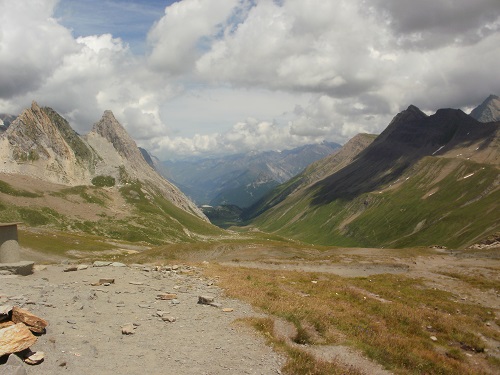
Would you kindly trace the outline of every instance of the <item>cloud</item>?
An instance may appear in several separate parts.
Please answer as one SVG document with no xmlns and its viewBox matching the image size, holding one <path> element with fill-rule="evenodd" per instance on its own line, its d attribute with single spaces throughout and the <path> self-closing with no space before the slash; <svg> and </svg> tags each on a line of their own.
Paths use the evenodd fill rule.
<svg viewBox="0 0 500 375">
<path fill-rule="evenodd" d="M 196 68 L 202 78 L 214 82 L 228 82 L 245 87 L 259 86 L 277 90 L 289 90 L 314 93 L 327 93 L 331 96 L 345 97 L 376 89 L 379 84 L 378 68 L 379 62 L 371 58 L 369 46 L 375 43 L 375 36 L 385 34 L 375 23 L 368 20 L 362 20 L 358 2 L 352 1 L 327 2 L 318 0 L 305 2 L 298 0 L 289 0 L 280 4 L 270 1 L 257 2 L 250 10 L 244 22 L 226 27 L 223 38 L 212 44 L 211 49 L 197 61 Z"/>
<path fill-rule="evenodd" d="M 412 104 L 431 112 L 441 107 L 470 107 L 478 104 L 490 93 L 500 94 L 500 76 L 496 74 L 500 53 L 500 7 L 497 0 L 410 1 L 406 0 L 280 0 L 185 0 L 163 3 L 168 5 L 156 23 L 133 28 L 133 40 L 121 22 L 114 22 L 109 32 L 95 29 L 92 22 L 86 23 L 82 13 L 70 19 L 80 22 L 86 34 L 74 35 L 55 18 L 56 0 L 0 0 L 0 112 L 18 113 L 33 100 L 53 108 L 66 117 L 77 131 L 85 134 L 106 109 L 110 109 L 138 143 L 162 157 L 193 153 L 227 153 L 253 149 L 288 148 L 325 139 L 342 142 L 359 132 L 379 133 L 397 112 Z M 142 44 L 136 30 L 148 30 L 141 38 L 149 47 L 142 55 L 130 47 L 130 42 Z M 125 18 L 129 21 L 132 10 L 143 2 L 131 0 Z M 156 2 L 140 20 L 153 17 L 158 8 Z M 60 0 L 59 6 L 67 12 L 74 0 Z M 123 9 L 114 0 L 111 4 L 118 20 Z"/>
<path fill-rule="evenodd" d="M 292 123 L 281 125 L 275 122 L 263 121 L 253 118 L 249 118 L 235 124 L 231 129 L 224 133 L 196 134 L 192 137 L 162 137 L 152 141 L 149 148 L 155 155 L 164 155 L 171 158 L 186 156 L 209 154 L 229 154 L 242 153 L 257 150 L 280 150 L 293 148 L 308 143 L 317 143 L 325 140 L 324 134 L 298 134 L 292 130 Z"/>
<path fill-rule="evenodd" d="M 0 98 L 9 99 L 26 93 L 43 85 L 46 78 L 52 74 L 62 63 L 66 55 L 73 52 L 78 48 L 69 31 L 57 23 L 51 16 L 53 8 L 56 2 L 55 0 L 28 2 L 22 1 L 0 1 Z"/>
<path fill-rule="evenodd" d="M 199 48 L 203 41 L 207 42 L 219 31 L 221 24 L 226 20 L 237 3 L 237 0 L 213 0 L 209 1 L 199 0 L 185 0 L 173 4 L 165 9 L 165 15 L 153 26 L 148 35 L 148 41 L 152 49 L 149 59 L 150 66 L 156 70 L 169 73 L 174 75 L 189 72 L 200 52 Z"/>
<path fill-rule="evenodd" d="M 432 49 L 453 44 L 464 45 L 477 43 L 482 39 L 500 30 L 500 3 L 496 0 L 477 0 L 473 1 L 465 0 L 438 1 L 430 0 L 421 0 L 417 2 L 410 0 L 364 0 L 365 5 L 382 21 L 392 30 L 398 45 L 407 48 Z"/>
</svg>

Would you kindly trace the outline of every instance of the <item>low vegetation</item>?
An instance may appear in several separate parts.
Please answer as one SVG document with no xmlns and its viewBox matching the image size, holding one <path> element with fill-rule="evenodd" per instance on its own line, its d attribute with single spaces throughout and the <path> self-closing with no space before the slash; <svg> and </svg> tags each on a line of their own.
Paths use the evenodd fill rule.
<svg viewBox="0 0 500 375">
<path fill-rule="evenodd" d="M 116 182 L 114 177 L 110 176 L 104 176 L 100 175 L 102 176 L 97 176 L 92 179 L 92 184 L 97 187 L 114 187 Z"/>
<path fill-rule="evenodd" d="M 206 272 L 212 276 L 217 276 L 220 284 L 231 297 L 243 299 L 273 316 L 293 323 L 298 331 L 294 342 L 303 345 L 343 345 L 356 348 L 373 360 L 397 374 L 492 374 L 500 370 L 494 359 L 486 358 L 483 337 L 499 341 L 500 333 L 485 323 L 494 320 L 495 311 L 458 301 L 451 293 L 427 287 L 423 280 L 410 278 L 406 276 L 385 274 L 366 278 L 343 278 L 336 275 L 313 273 L 261 270 L 210 265 Z M 272 321 L 259 320 L 251 322 L 279 349 L 288 354 L 290 361 L 287 365 L 287 374 L 325 374 L 346 373 L 343 367 L 333 368 L 307 359 L 307 352 L 300 353 L 300 347 L 288 345 L 275 334 Z M 481 365 L 473 364 L 481 361 Z"/>
<path fill-rule="evenodd" d="M 286 205 L 278 205 L 256 219 L 252 224 L 263 230 L 315 244 L 329 245 L 333 244 L 342 246 L 395 247 L 442 245 L 452 248 L 463 247 L 481 239 L 494 232 L 498 224 L 497 217 L 494 213 L 500 210 L 500 190 L 495 188 L 498 181 L 498 170 L 495 166 L 478 164 L 471 161 L 430 157 L 426 157 L 420 161 L 414 172 L 410 171 L 392 184 L 377 191 L 363 194 L 351 200 L 336 199 L 327 204 L 317 205 L 313 204 L 314 190 L 310 190 L 308 194 L 295 194 L 287 199 Z"/>
<path fill-rule="evenodd" d="M 1 193 L 13 196 L 20 197 L 34 198 L 42 196 L 42 194 L 35 193 L 20 189 L 16 189 L 6 182 L 0 180 L 0 193 Z"/>
<path fill-rule="evenodd" d="M 57 192 L 51 193 L 51 195 L 58 197 L 67 198 L 72 195 L 79 196 L 84 202 L 98 205 L 102 207 L 106 207 L 106 203 L 110 198 L 104 191 L 100 189 L 81 185 L 77 186 L 63 189 Z"/>
</svg>

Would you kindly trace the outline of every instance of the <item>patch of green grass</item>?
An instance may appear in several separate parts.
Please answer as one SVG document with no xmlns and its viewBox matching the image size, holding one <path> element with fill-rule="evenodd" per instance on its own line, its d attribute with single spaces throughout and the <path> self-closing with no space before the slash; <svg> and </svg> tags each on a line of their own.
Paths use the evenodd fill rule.
<svg viewBox="0 0 500 375">
<path fill-rule="evenodd" d="M 0 193 L 3 193 L 8 195 L 21 197 L 34 198 L 40 197 L 43 195 L 41 194 L 35 193 L 24 190 L 19 190 L 12 187 L 11 185 L 4 181 L 0 180 Z"/>
<path fill-rule="evenodd" d="M 187 212 L 177 207 L 161 195 L 162 194 L 151 186 L 145 186 L 139 181 L 133 181 L 120 188 L 121 194 L 128 203 L 134 206 L 137 219 L 136 221 L 141 227 L 143 232 L 154 238 L 160 239 L 162 237 L 192 241 L 189 234 L 186 233 L 185 228 L 197 235 L 215 235 L 224 233 L 220 229 L 194 215 Z"/>
<path fill-rule="evenodd" d="M 493 213 L 500 211 L 500 190 L 494 188 L 499 171 L 495 166 L 478 164 L 471 161 L 428 157 L 420 161 L 411 174 L 403 176 L 399 182 L 400 186 L 385 190 L 366 193 L 350 200 L 338 199 L 323 205 L 312 205 L 315 190 L 302 194 L 295 194 L 259 217 L 252 223 L 263 230 L 315 244 L 344 246 L 391 247 L 404 247 L 442 245 L 452 248 L 462 247 L 478 239 L 498 230 L 498 219 Z M 441 180 L 435 178 L 442 174 Z"/>
<path fill-rule="evenodd" d="M 114 187 L 116 182 L 114 177 L 110 176 L 105 176 L 102 175 L 94 177 L 91 182 L 94 186 L 101 187 Z"/>
<path fill-rule="evenodd" d="M 467 283 L 472 286 L 485 291 L 490 290 L 495 290 L 500 291 L 500 281 L 487 277 L 480 275 L 468 275 L 461 273 L 456 272 L 442 271 L 440 274 L 454 278 L 462 281 Z"/>
<path fill-rule="evenodd" d="M 248 318 L 240 321 L 251 326 L 263 335 L 266 339 L 268 344 L 272 345 L 274 349 L 286 355 L 287 361 L 282 370 L 284 374 L 297 375 L 362 375 L 362 373 L 350 367 L 344 366 L 338 363 L 318 360 L 312 355 L 297 347 L 289 344 L 282 339 L 275 336 L 274 329 L 274 323 L 272 319 L 266 318 Z"/>
<path fill-rule="evenodd" d="M 106 243 L 102 237 L 94 236 L 86 234 L 82 235 L 83 234 L 72 233 L 50 230 L 40 230 L 34 231 L 30 230 L 26 230 L 19 228 L 19 242 L 20 246 L 30 248 L 47 254 L 66 255 L 67 250 L 76 250 L 85 252 L 90 251 L 100 251 L 114 249 L 116 246 Z"/>
<path fill-rule="evenodd" d="M 54 196 L 65 198 L 70 195 L 74 195 L 79 196 L 87 203 L 95 204 L 104 207 L 106 206 L 106 202 L 110 199 L 108 195 L 101 189 L 88 186 L 82 185 L 64 189 L 50 194 Z"/>
</svg>

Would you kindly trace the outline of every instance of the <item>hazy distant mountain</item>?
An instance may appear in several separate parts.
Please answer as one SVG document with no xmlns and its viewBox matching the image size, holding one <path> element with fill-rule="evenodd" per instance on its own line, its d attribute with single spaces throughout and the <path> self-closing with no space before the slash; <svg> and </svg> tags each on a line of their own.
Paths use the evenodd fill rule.
<svg viewBox="0 0 500 375">
<path fill-rule="evenodd" d="M 338 171 L 352 162 L 357 155 L 372 143 L 377 136 L 372 134 L 358 134 L 350 140 L 343 146 L 324 158 L 317 161 L 311 164 L 301 173 L 284 183 L 278 186 L 258 201 L 244 211 L 242 217 L 245 221 L 254 217 L 276 205 L 282 201 L 287 197 L 314 183 L 319 181 Z"/>
<path fill-rule="evenodd" d="M 485 123 L 490 122 L 500 121 L 500 97 L 494 95 L 490 95 L 484 102 L 473 110 L 470 114 L 470 116 L 481 122 Z"/>
<path fill-rule="evenodd" d="M 14 121 L 16 117 L 12 115 L 8 114 L 0 114 L 0 134 L 4 132 L 10 125 L 12 121 Z"/>
<path fill-rule="evenodd" d="M 0 137 L 0 221 L 22 221 L 28 224 L 49 223 L 65 229 L 70 228 L 137 241 L 146 241 L 154 243 L 171 242 L 219 231 L 210 224 L 203 212 L 177 188 L 157 173 L 147 162 L 134 141 L 110 111 L 105 111 L 102 117 L 87 135 L 81 136 L 75 132 L 67 121 L 51 108 L 38 106 L 34 101 L 32 106 L 23 112 Z M 17 196 L 25 196 L 27 202 L 18 202 Z"/>
<path fill-rule="evenodd" d="M 247 207 L 251 205 L 276 186 L 294 176 L 311 163 L 322 158 L 331 153 L 341 145 L 325 142 L 320 144 L 312 144 L 289 150 L 281 151 L 255 152 L 214 158 L 194 159 L 179 161 L 166 161 L 162 163 L 165 169 L 162 174 L 173 181 L 181 190 L 199 204 L 209 204 L 215 206 L 223 204 Z"/>
<path fill-rule="evenodd" d="M 500 122 L 481 123 L 459 110 L 449 109 L 438 110 L 434 115 L 428 116 L 413 105 L 396 116 L 384 131 L 348 164 L 339 170 L 332 169 L 332 174 L 311 184 L 302 184 L 298 175 L 298 185 L 293 187 L 293 181 L 279 187 L 249 213 L 249 218 L 258 215 L 251 223 L 265 231 L 312 243 L 349 246 L 394 246 L 399 247 L 440 244 L 441 245 L 463 247 L 500 231 Z M 291 193 L 285 190 L 292 184 Z"/>
</svg>

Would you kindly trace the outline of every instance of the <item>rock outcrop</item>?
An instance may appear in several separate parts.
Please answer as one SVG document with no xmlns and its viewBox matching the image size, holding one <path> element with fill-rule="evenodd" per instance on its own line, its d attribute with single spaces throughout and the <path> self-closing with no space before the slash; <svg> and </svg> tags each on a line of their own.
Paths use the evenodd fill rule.
<svg viewBox="0 0 500 375">
<path fill-rule="evenodd" d="M 96 175 L 109 175 L 114 177 L 118 181 L 125 182 L 128 178 L 140 180 L 153 187 L 160 190 L 162 194 L 176 206 L 201 218 L 208 220 L 201 210 L 184 195 L 180 190 L 157 173 L 152 166 L 147 163 L 135 142 L 128 134 L 121 124 L 116 119 L 111 111 L 105 111 L 101 119 L 93 126 L 92 130 L 85 138 L 89 145 L 100 154 L 101 159 L 96 165 Z M 125 171 L 128 177 L 122 176 Z"/>
<path fill-rule="evenodd" d="M 68 122 L 53 110 L 46 107 L 42 108 L 34 101 L 30 108 L 24 110 L 21 114 L 0 137 L 0 156 L 4 163 L 1 170 L 8 173 L 17 173 L 35 177 L 52 182 L 70 185 L 84 184 L 89 182 L 94 170 L 93 166 L 98 156 L 78 135 L 70 126 Z"/>
<path fill-rule="evenodd" d="M 24 110 L 20 116 L 0 136 L 0 159 L 3 163 L 0 167 L 0 172 L 25 175 L 54 183 L 71 186 L 82 185 L 91 185 L 93 178 L 100 176 L 113 177 L 118 184 L 139 180 L 151 194 L 160 194 L 176 206 L 208 222 L 204 214 L 178 189 L 157 173 L 148 163 L 134 141 L 123 127 L 116 119 L 111 111 L 105 111 L 101 119 L 95 123 L 91 132 L 85 136 L 81 136 L 72 129 L 69 123 L 54 110 L 47 107 L 41 107 L 34 101 L 30 108 Z"/>
<path fill-rule="evenodd" d="M 470 116 L 481 122 L 485 123 L 490 122 L 500 121 L 500 97 L 494 95 L 490 95 L 484 102 L 473 110 L 470 114 Z"/>
</svg>

